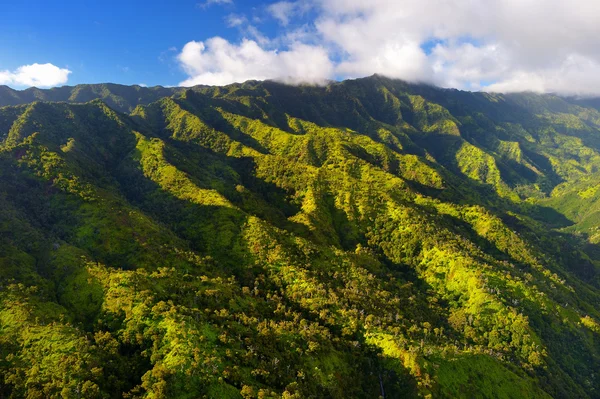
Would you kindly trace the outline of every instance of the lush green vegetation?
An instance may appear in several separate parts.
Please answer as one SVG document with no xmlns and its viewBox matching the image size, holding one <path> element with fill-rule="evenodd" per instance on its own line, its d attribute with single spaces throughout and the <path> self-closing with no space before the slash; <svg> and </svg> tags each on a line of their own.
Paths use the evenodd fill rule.
<svg viewBox="0 0 600 399">
<path fill-rule="evenodd" d="M 166 96 L 170 96 L 183 91 L 181 88 L 167 88 L 159 86 L 154 87 L 128 86 L 106 83 L 108 84 L 85 84 L 74 86 L 66 86 L 47 89 L 39 89 L 34 87 L 21 91 L 14 90 L 6 86 L 0 86 L 0 107 L 4 106 L 15 105 L 28 104 L 35 101 L 45 101 L 79 103 L 100 99 L 114 109 L 119 111 L 128 112 L 132 111 L 138 104 L 148 104 Z"/>
<path fill-rule="evenodd" d="M 36 92 L 34 98 L 67 102 L 30 102 L 23 92 L 0 94 L 5 104 L 26 103 L 0 109 L 0 397 L 119 398 L 374 398 L 379 397 L 600 398 L 600 139 L 600 111 L 583 101 L 528 94 L 496 95 L 439 89 L 375 77 L 317 87 L 292 87 L 269 82 L 178 90 L 88 86 Z"/>
</svg>

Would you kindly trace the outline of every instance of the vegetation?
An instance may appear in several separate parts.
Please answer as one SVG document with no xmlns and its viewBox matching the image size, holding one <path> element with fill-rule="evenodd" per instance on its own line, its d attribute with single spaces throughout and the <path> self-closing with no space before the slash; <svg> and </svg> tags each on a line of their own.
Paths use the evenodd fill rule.
<svg viewBox="0 0 600 399">
<path fill-rule="evenodd" d="M 600 206 L 600 112 L 590 102 L 530 94 L 501 95 L 444 90 L 375 76 L 321 87 L 291 87 L 272 82 L 250 82 L 222 87 L 196 87 L 191 90 L 106 86 L 82 86 L 35 92 L 34 98 L 67 102 L 37 102 L 22 92 L 0 95 L 4 105 L 0 110 L 0 397 L 26 398 L 374 398 L 379 397 L 600 398 Z"/>
</svg>

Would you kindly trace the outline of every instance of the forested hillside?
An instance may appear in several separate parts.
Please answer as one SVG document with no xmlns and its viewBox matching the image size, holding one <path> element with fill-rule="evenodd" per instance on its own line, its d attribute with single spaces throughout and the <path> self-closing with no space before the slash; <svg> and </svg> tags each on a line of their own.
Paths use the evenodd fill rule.
<svg viewBox="0 0 600 399">
<path fill-rule="evenodd" d="M 24 92 L 0 89 L 0 123 L 0 398 L 410 398 L 600 398 L 600 113 L 593 100 L 568 99 L 550 95 L 474 93 L 417 85 L 375 76 L 317 87 L 285 85 L 268 81 L 184 90 L 103 85 Z"/>
<path fill-rule="evenodd" d="M 167 88 L 159 86 L 154 87 L 130 86 L 110 84 L 85 84 L 74 86 L 67 86 L 48 89 L 40 89 L 33 87 L 25 90 L 19 91 L 6 86 L 0 86 L 0 106 L 16 105 L 27 104 L 36 101 L 65 102 L 78 103 L 87 102 L 96 99 L 100 99 L 112 108 L 118 111 L 125 112 L 131 112 L 137 105 L 142 104 L 146 105 L 167 96 L 170 96 L 185 91 L 181 88 Z"/>
</svg>

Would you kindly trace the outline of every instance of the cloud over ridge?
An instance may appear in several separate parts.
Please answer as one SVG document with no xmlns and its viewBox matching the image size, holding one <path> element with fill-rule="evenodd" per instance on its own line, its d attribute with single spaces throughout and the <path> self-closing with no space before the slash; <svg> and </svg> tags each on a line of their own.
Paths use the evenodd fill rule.
<svg viewBox="0 0 600 399">
<path fill-rule="evenodd" d="M 190 86 L 199 84 L 222 85 L 238 81 L 255 80 L 263 80 L 273 78 L 292 83 L 307 83 L 316 84 L 323 83 L 327 76 L 333 74 L 333 65 L 324 49 L 319 47 L 298 43 L 292 44 L 286 51 L 280 51 L 264 49 L 255 40 L 245 39 L 239 44 L 233 44 L 220 37 L 215 37 L 203 42 L 192 41 L 186 44 L 178 56 L 180 62 L 190 78 L 180 84 L 184 86 Z"/>
<path fill-rule="evenodd" d="M 600 32 L 600 1 L 594 0 L 369 0 L 299 0 L 274 3 L 265 8 L 265 13 L 281 25 L 277 36 L 257 40 L 261 26 L 247 26 L 243 40 L 234 44 L 218 37 L 198 42 L 189 42 L 177 57 L 188 77 L 182 84 L 222 84 L 251 79 L 279 79 L 293 83 L 319 83 L 327 80 L 357 77 L 378 73 L 390 77 L 470 90 L 559 92 L 563 94 L 590 95 L 600 94 L 600 47 L 596 44 Z"/>
</svg>

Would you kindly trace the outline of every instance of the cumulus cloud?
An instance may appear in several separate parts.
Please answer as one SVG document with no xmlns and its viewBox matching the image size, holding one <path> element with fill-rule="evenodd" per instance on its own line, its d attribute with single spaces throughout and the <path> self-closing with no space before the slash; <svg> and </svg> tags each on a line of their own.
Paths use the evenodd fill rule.
<svg viewBox="0 0 600 399">
<path fill-rule="evenodd" d="M 325 49 L 300 43 L 291 44 L 286 51 L 268 50 L 264 49 L 255 40 L 245 39 L 239 44 L 233 44 L 222 38 L 216 37 L 203 42 L 192 41 L 186 44 L 177 58 L 190 78 L 181 83 L 182 86 L 191 86 L 199 84 L 219 85 L 250 80 L 276 79 L 284 82 L 295 83 L 309 83 L 316 84 L 321 83 L 333 74 L 333 64 L 330 60 Z"/>
<path fill-rule="evenodd" d="M 266 7 L 266 12 L 279 22 L 281 29 L 277 36 L 256 43 L 254 63 L 240 70 L 238 62 L 221 62 L 200 69 L 185 63 L 183 51 L 179 58 L 191 77 L 186 82 L 205 82 L 203 78 L 223 77 L 218 81 L 226 84 L 228 79 L 239 81 L 248 76 L 267 78 L 292 75 L 295 80 L 303 81 L 299 73 L 310 72 L 309 82 L 315 79 L 358 77 L 376 73 L 412 81 L 430 82 L 438 85 L 473 90 L 518 91 L 527 90 L 587 95 L 600 94 L 600 47 L 596 44 L 600 31 L 600 0 L 369 0 L 301 0 L 276 2 Z M 243 53 L 253 40 L 237 43 L 220 42 L 201 51 L 203 59 L 220 59 L 219 51 L 225 51 L 230 59 L 244 59 Z M 300 47 L 303 55 L 310 54 L 319 60 L 318 64 L 295 57 L 302 65 L 297 68 L 282 60 L 299 55 Z M 261 67 L 260 60 L 270 59 L 268 67 Z"/>
<path fill-rule="evenodd" d="M 65 84 L 68 80 L 68 76 L 72 73 L 69 69 L 61 68 L 49 63 L 43 64 L 33 63 L 35 64 L 21 66 L 13 71 L 5 70 L 0 72 L 0 84 L 7 85 L 25 86 L 46 87 L 59 86 L 57 85 Z"/>
</svg>

